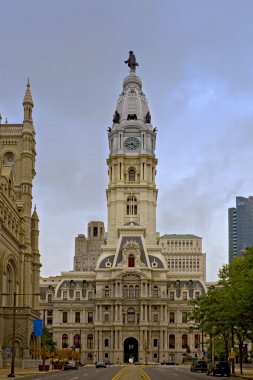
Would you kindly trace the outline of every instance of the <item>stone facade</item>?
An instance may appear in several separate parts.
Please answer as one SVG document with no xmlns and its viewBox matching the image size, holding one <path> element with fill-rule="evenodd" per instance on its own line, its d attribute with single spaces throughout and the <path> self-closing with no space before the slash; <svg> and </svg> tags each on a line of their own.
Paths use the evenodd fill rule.
<svg viewBox="0 0 253 380">
<path fill-rule="evenodd" d="M 104 223 L 99 221 L 93 221 L 88 224 L 88 238 L 83 234 L 79 234 L 75 239 L 75 246 L 74 267 L 74 271 L 94 271 L 98 258 L 102 252 L 101 246 L 104 242 Z"/>
<path fill-rule="evenodd" d="M 15 336 L 16 356 L 16 365 L 20 364 L 22 359 L 30 358 L 32 349 L 35 345 L 35 339 L 33 335 L 33 319 L 39 318 L 39 296 L 34 294 L 39 292 L 40 265 L 39 243 L 39 221 L 36 208 L 32 214 L 32 184 L 35 173 L 35 158 L 36 154 L 35 143 L 35 131 L 33 125 L 32 114 L 33 102 L 28 82 L 23 104 L 24 108 L 24 120 L 22 124 L 8 124 L 7 118 L 3 125 L 0 118 L 0 247 L 0 367 L 10 363 L 10 351 L 14 340 L 12 335 L 14 296 L 16 304 L 16 332 Z"/>
<path fill-rule="evenodd" d="M 74 271 L 63 273 L 59 276 L 41 279 L 41 309 L 46 309 L 46 322 L 59 348 L 71 347 L 81 352 L 81 360 L 91 364 L 99 359 L 108 359 L 113 362 L 128 362 L 131 357 L 136 361 L 158 362 L 167 359 L 174 359 L 181 362 L 186 355 L 190 353 L 194 356 L 202 356 L 201 331 L 187 318 L 190 309 L 189 300 L 206 293 L 205 274 L 205 256 L 202 252 L 201 237 L 174 235 L 173 241 L 177 243 L 172 247 L 172 234 L 160 237 L 156 230 L 156 211 L 158 191 L 156 185 L 156 176 L 157 160 L 155 153 L 157 129 L 152 125 L 148 102 L 142 90 L 142 82 L 132 69 L 123 82 L 123 88 L 117 103 L 112 125 L 108 128 L 109 156 L 107 160 L 108 170 L 108 184 L 106 192 L 108 212 L 107 232 L 94 271 L 81 271 L 92 268 L 84 265 L 85 252 L 87 252 L 88 240 L 83 236 L 77 236 Z M 81 241 L 83 246 L 78 255 L 78 248 Z M 182 246 L 179 251 L 175 245 Z"/>
</svg>

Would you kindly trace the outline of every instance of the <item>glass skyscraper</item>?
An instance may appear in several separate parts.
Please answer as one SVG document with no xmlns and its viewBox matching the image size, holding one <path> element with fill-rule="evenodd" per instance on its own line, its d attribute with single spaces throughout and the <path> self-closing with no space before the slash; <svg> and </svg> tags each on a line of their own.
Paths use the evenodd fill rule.
<svg viewBox="0 0 253 380">
<path fill-rule="evenodd" d="M 228 221 L 229 243 L 229 262 L 230 264 L 234 257 L 242 256 L 244 252 L 246 247 L 250 247 L 253 246 L 253 195 L 247 198 L 238 196 L 236 199 L 236 207 L 230 208 L 228 210 Z"/>
</svg>

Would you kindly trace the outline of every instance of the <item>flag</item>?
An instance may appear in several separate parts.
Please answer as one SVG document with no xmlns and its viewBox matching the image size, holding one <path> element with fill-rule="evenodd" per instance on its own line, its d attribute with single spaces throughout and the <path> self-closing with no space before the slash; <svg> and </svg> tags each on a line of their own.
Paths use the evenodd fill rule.
<svg viewBox="0 0 253 380">
<path fill-rule="evenodd" d="M 34 330 L 34 336 L 42 336 L 43 334 L 43 320 L 37 319 L 38 320 L 33 320 Z"/>
</svg>

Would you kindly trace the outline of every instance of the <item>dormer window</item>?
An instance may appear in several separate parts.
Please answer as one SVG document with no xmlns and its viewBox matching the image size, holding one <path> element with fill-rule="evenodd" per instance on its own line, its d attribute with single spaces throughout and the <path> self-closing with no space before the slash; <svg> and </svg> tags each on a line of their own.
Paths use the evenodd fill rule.
<svg viewBox="0 0 253 380">
<path fill-rule="evenodd" d="M 135 258 L 133 254 L 129 254 L 128 259 L 128 267 L 135 267 Z"/>
</svg>

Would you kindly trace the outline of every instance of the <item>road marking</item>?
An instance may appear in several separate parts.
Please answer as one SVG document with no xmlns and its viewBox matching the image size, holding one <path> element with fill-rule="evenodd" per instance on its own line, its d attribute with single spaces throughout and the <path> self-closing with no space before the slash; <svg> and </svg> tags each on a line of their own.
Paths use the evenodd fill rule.
<svg viewBox="0 0 253 380">
<path fill-rule="evenodd" d="M 123 367 L 123 368 L 119 370 L 120 371 L 116 373 L 116 375 L 111 379 L 114 380 L 119 380 L 126 369 L 126 367 Z"/>
<path fill-rule="evenodd" d="M 87 376 L 88 374 L 89 373 L 85 373 L 84 375 L 83 373 L 83 376 Z"/>
<path fill-rule="evenodd" d="M 79 378 L 80 377 L 76 377 L 71 379 L 69 380 L 75 380 Z"/>
<path fill-rule="evenodd" d="M 147 373 L 148 372 L 145 372 L 142 368 L 138 368 L 138 370 L 142 378 L 144 378 L 144 380 L 151 380 L 151 379 Z"/>
</svg>

